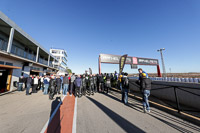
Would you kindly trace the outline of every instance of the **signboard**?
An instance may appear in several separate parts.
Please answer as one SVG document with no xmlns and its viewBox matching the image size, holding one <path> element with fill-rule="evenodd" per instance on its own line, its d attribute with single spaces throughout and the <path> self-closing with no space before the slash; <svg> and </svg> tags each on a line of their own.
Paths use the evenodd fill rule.
<svg viewBox="0 0 200 133">
<path fill-rule="evenodd" d="M 138 69 L 138 66 L 133 64 L 131 64 L 131 69 Z"/>
<path fill-rule="evenodd" d="M 156 59 L 140 58 L 137 58 L 138 65 L 158 65 L 158 60 Z"/>
<path fill-rule="evenodd" d="M 115 64 L 119 64 L 121 56 L 117 55 L 104 54 L 100 54 L 100 58 L 102 63 L 108 63 Z M 132 57 L 127 57 L 126 59 L 126 63 L 124 64 L 132 64 Z"/>
</svg>

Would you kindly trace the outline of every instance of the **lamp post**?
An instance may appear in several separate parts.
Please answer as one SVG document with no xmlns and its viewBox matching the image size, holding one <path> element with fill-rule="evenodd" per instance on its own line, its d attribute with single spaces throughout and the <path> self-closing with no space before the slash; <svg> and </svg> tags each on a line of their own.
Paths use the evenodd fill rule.
<svg viewBox="0 0 200 133">
<path fill-rule="evenodd" d="M 162 51 L 166 49 L 164 48 L 162 48 L 156 51 L 160 52 L 161 56 L 162 65 L 163 71 L 163 77 L 166 77 L 166 73 L 164 61 L 163 55 Z"/>
</svg>

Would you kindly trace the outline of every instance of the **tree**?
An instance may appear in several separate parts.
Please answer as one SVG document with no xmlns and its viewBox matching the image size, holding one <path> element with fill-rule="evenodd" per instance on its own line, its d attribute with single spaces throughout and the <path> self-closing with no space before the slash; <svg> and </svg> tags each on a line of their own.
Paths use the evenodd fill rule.
<svg viewBox="0 0 200 133">
<path fill-rule="evenodd" d="M 72 72 L 72 70 L 68 68 L 67 67 L 67 71 L 70 75 Z"/>
</svg>

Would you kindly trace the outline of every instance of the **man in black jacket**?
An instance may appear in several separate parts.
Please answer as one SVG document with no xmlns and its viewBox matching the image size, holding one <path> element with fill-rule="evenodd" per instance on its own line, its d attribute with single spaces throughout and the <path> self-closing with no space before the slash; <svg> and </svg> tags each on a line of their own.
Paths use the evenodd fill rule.
<svg viewBox="0 0 200 133">
<path fill-rule="evenodd" d="M 53 98 L 55 93 L 56 85 L 56 81 L 54 76 L 51 76 L 51 77 L 49 85 L 50 92 L 49 95 L 49 99 L 52 100 L 53 100 Z"/>
<path fill-rule="evenodd" d="M 31 77 L 27 77 L 26 84 L 26 95 L 30 95 L 29 91 L 31 87 L 33 80 L 32 79 L 32 75 L 29 76 Z"/>
<path fill-rule="evenodd" d="M 62 81 L 60 78 L 60 76 L 57 76 L 56 81 L 56 93 L 59 94 L 60 94 L 60 92 Z"/>
<path fill-rule="evenodd" d="M 122 90 L 122 101 L 126 106 L 128 103 L 128 96 L 129 84 L 129 80 L 127 76 L 128 76 L 128 73 L 123 73 L 123 77 L 121 78 Z"/>
<path fill-rule="evenodd" d="M 94 83 L 94 91 L 96 94 L 97 90 L 97 77 L 94 73 L 93 77 Z"/>
<path fill-rule="evenodd" d="M 111 89 L 111 78 L 109 74 L 107 74 L 106 77 L 106 91 L 108 94 L 110 87 Z"/>
<path fill-rule="evenodd" d="M 151 84 L 151 80 L 150 79 L 146 77 L 146 73 L 142 73 L 141 86 L 142 91 L 141 89 L 143 96 L 143 103 L 142 101 L 143 105 L 143 110 L 145 114 L 147 112 L 150 113 L 150 108 L 148 100 L 149 95 L 150 97 Z"/>
<path fill-rule="evenodd" d="M 87 87 L 86 83 L 86 79 L 85 75 L 83 75 L 82 80 L 82 94 L 85 95 L 86 95 L 86 85 Z"/>
<path fill-rule="evenodd" d="M 90 73 L 89 80 L 89 96 L 90 94 L 94 95 L 94 79 L 92 75 Z"/>
</svg>

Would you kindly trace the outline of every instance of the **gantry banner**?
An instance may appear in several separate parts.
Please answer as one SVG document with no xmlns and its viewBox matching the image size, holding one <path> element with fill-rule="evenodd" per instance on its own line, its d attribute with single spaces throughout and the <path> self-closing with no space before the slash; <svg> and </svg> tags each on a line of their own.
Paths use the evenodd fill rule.
<svg viewBox="0 0 200 133">
<path fill-rule="evenodd" d="M 127 56 L 125 63 L 126 64 L 142 65 L 158 65 L 158 59 L 144 58 L 137 57 L 133 57 Z M 121 56 L 119 55 L 104 54 L 100 54 L 100 59 L 101 63 L 107 63 L 116 64 L 120 64 L 120 60 Z"/>
</svg>

